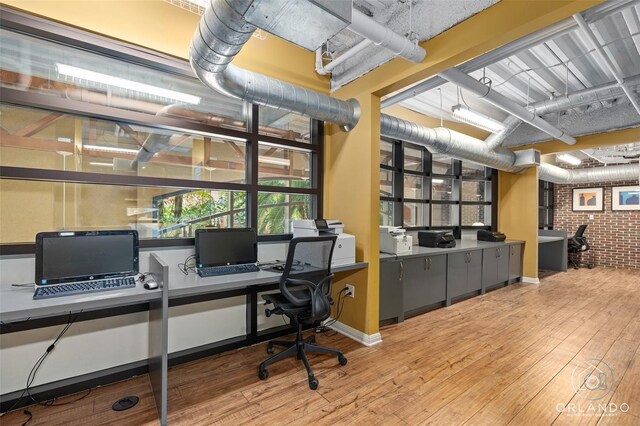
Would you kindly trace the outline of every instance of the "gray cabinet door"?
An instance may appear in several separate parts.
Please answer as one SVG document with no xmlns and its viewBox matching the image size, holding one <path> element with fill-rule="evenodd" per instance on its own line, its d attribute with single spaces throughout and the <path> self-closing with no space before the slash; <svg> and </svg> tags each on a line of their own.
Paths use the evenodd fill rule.
<svg viewBox="0 0 640 426">
<path fill-rule="evenodd" d="M 509 280 L 511 281 L 522 277 L 522 244 L 511 244 L 510 247 L 510 257 L 509 264 L 510 262 L 509 273 Z"/>
<path fill-rule="evenodd" d="M 428 299 L 428 275 L 427 277 L 428 270 L 427 266 L 428 262 L 426 257 L 417 257 L 403 260 L 404 264 L 403 293 L 403 308 L 404 312 L 411 311 L 425 306 L 429 304 Z"/>
<path fill-rule="evenodd" d="M 451 299 L 464 294 L 467 293 L 467 252 L 459 252 L 457 253 L 448 254 L 447 277 L 447 302 L 450 303 Z"/>
<path fill-rule="evenodd" d="M 447 255 L 438 255 L 436 256 L 429 256 L 426 258 L 427 268 L 427 278 L 426 282 L 427 288 L 427 303 L 432 304 L 444 301 L 446 299 L 447 261 Z"/>
<path fill-rule="evenodd" d="M 467 292 L 471 292 L 480 290 L 482 286 L 482 250 L 475 250 L 473 251 L 469 251 L 468 273 L 467 284 Z"/>
<path fill-rule="evenodd" d="M 483 288 L 487 288 L 492 286 L 498 283 L 498 248 L 487 248 L 483 249 L 482 272 L 482 282 Z"/>
<path fill-rule="evenodd" d="M 497 283 L 503 283 L 509 281 L 510 259 L 510 247 L 505 245 L 505 246 L 498 248 L 497 269 Z"/>
<path fill-rule="evenodd" d="M 402 276 L 403 272 L 403 266 L 401 261 L 393 260 L 395 261 L 384 261 L 380 262 L 380 275 L 379 298 L 380 309 L 379 312 L 379 321 L 398 318 L 398 322 L 404 319 L 402 306 L 403 296 Z"/>
</svg>

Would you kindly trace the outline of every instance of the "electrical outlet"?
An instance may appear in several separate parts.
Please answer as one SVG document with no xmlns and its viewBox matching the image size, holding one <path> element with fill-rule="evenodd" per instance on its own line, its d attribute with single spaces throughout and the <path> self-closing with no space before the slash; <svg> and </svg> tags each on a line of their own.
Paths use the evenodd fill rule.
<svg viewBox="0 0 640 426">
<path fill-rule="evenodd" d="M 345 287 L 347 290 L 346 294 L 347 292 L 348 297 L 354 298 L 355 296 L 355 287 L 352 285 L 348 284 L 347 283 Z"/>
</svg>

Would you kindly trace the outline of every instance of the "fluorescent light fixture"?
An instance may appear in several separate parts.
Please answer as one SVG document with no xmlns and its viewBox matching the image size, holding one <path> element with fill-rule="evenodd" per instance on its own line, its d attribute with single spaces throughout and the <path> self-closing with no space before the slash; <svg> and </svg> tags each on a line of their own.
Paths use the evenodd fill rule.
<svg viewBox="0 0 640 426">
<path fill-rule="evenodd" d="M 500 122 L 478 112 L 474 111 L 463 105 L 459 104 L 452 107 L 452 117 L 458 121 L 463 122 L 488 131 L 494 133 L 498 133 L 504 129 L 504 125 Z"/>
<path fill-rule="evenodd" d="M 114 165 L 114 163 L 113 162 L 109 163 L 95 162 L 90 162 L 89 164 L 93 166 L 102 167 L 108 167 L 112 168 Z"/>
<path fill-rule="evenodd" d="M 259 156 L 259 162 L 269 164 L 286 166 L 290 166 L 290 160 L 288 159 L 275 158 L 271 157 L 263 156 Z"/>
<path fill-rule="evenodd" d="M 122 148 L 106 146 L 92 145 L 83 145 L 83 149 L 87 150 L 103 152 L 120 153 L 133 154 L 137 154 L 140 150 L 132 149 Z"/>
<path fill-rule="evenodd" d="M 198 104 L 202 101 L 200 97 L 142 83 L 92 71 L 60 63 L 56 63 L 57 71 L 59 74 L 71 77 L 95 82 L 107 85 L 157 96 L 190 104 Z"/>
<path fill-rule="evenodd" d="M 72 140 L 71 138 L 62 137 L 58 137 L 56 140 L 59 142 L 69 143 L 73 141 Z"/>
<path fill-rule="evenodd" d="M 572 155 L 568 154 L 558 154 L 557 156 L 556 154 L 556 159 L 563 162 L 573 165 L 577 165 L 576 166 L 581 164 L 581 160 L 578 158 Z"/>
<path fill-rule="evenodd" d="M 432 179 L 432 183 L 435 184 L 440 184 L 444 183 L 444 180 L 443 179 L 439 179 L 435 178 L 437 179 Z"/>
</svg>

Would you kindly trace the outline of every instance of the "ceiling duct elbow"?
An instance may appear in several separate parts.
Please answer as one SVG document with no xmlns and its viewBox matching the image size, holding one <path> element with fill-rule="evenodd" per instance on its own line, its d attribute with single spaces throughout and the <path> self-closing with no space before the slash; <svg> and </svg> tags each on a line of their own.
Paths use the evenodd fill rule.
<svg viewBox="0 0 640 426">
<path fill-rule="evenodd" d="M 539 168 L 539 179 L 544 180 L 558 184 L 580 184 L 624 181 L 637 181 L 640 177 L 640 164 L 637 163 L 577 169 L 565 169 L 546 163 L 542 163 Z"/>
<path fill-rule="evenodd" d="M 360 113 L 359 103 L 354 99 L 344 101 L 310 90 L 231 65 L 231 61 L 249 39 L 257 27 L 246 21 L 245 15 L 252 13 L 256 7 L 286 7 L 287 2 L 269 2 L 257 0 L 211 0 L 192 37 L 190 48 L 190 63 L 195 73 L 204 84 L 218 92 L 256 104 L 298 113 L 320 120 L 339 124 L 346 130 L 352 130 L 358 122 Z"/>
</svg>

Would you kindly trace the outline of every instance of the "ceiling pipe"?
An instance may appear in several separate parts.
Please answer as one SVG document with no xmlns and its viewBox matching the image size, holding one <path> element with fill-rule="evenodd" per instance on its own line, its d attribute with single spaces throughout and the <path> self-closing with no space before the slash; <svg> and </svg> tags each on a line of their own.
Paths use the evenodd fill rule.
<svg viewBox="0 0 640 426">
<path fill-rule="evenodd" d="M 612 60 L 598 41 L 595 35 L 580 13 L 573 15 L 574 19 L 592 46 L 596 51 L 604 63 L 616 80 L 624 92 L 635 109 L 640 115 L 640 103 L 638 99 L 625 82 L 623 76 L 618 71 Z"/>
<path fill-rule="evenodd" d="M 494 151 L 490 150 L 484 141 L 469 136 L 443 127 L 435 128 L 429 128 L 385 114 L 381 114 L 381 124 L 380 131 L 382 136 L 407 141 L 424 146 L 432 152 L 443 154 L 459 159 L 473 162 L 504 171 L 515 173 L 522 172 L 524 168 L 516 165 L 517 157 L 516 153 L 499 147 Z"/>
<path fill-rule="evenodd" d="M 546 163 L 542 163 L 539 167 L 539 179 L 559 184 L 578 184 L 597 183 L 617 181 L 627 181 L 638 180 L 640 176 L 640 164 L 638 163 L 607 166 L 577 169 L 565 169 Z"/>
<path fill-rule="evenodd" d="M 570 145 L 576 144 L 576 140 L 555 127 L 517 103 L 480 82 L 455 68 L 451 68 L 438 74 L 444 79 L 476 94 L 493 105 L 548 134 L 554 138 L 558 139 Z"/>
<path fill-rule="evenodd" d="M 317 73 L 321 75 L 326 75 L 330 73 L 334 68 L 372 44 L 373 43 L 370 39 L 365 39 L 352 47 L 346 51 L 337 58 L 334 59 L 326 65 L 323 65 L 322 56 L 322 49 L 316 50 L 316 64 L 315 68 Z"/>
<path fill-rule="evenodd" d="M 190 48 L 190 63 L 198 78 L 207 86 L 221 93 L 256 104 L 298 113 L 320 120 L 338 124 L 348 131 L 354 128 L 359 119 L 360 111 L 359 103 L 354 99 L 344 101 L 247 70 L 236 67 L 231 62 L 257 28 L 246 21 L 244 17 L 254 0 L 211 0 L 192 38 Z"/>
<path fill-rule="evenodd" d="M 601 102 L 625 96 L 625 93 L 616 81 L 578 91 L 570 94 L 564 95 L 550 99 L 536 102 L 529 105 L 527 108 L 537 115 L 543 115 L 563 111 L 598 102 Z M 640 83 L 640 75 L 637 75 L 624 80 L 625 84 L 630 87 L 637 87 Z"/>
<path fill-rule="evenodd" d="M 485 143 L 490 150 L 493 150 L 501 146 L 504 141 L 522 122 L 521 120 L 514 116 L 510 115 L 503 121 L 504 128 L 500 132 L 491 134 L 485 139 Z"/>
<path fill-rule="evenodd" d="M 625 94 L 616 82 L 601 85 L 581 90 L 573 93 L 547 100 L 540 101 L 530 104 L 527 108 L 538 116 L 558 112 L 591 104 L 607 101 L 625 96 Z M 485 142 L 491 149 L 501 146 L 506 139 L 521 123 L 519 119 L 510 115 L 503 122 L 504 128 L 501 132 L 488 136 Z M 640 86 L 640 74 L 626 79 L 625 83 L 632 87 Z"/>
<path fill-rule="evenodd" d="M 379 23 L 356 9 L 352 9 L 352 23 L 346 28 L 351 31 L 370 40 L 375 44 L 390 50 L 396 55 L 415 63 L 419 63 L 423 61 L 426 55 L 426 51 L 416 43 L 403 36 L 396 33 L 386 26 Z"/>
</svg>

